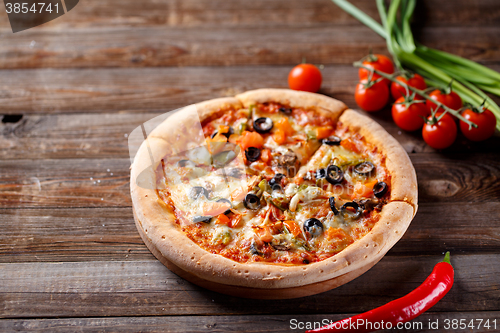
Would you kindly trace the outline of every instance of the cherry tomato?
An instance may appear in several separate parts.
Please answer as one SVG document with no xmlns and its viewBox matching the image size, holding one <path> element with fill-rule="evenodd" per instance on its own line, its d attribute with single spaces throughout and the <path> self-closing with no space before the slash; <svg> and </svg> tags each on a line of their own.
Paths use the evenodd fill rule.
<svg viewBox="0 0 500 333">
<path fill-rule="evenodd" d="M 357 84 L 355 92 L 355 100 L 359 107 L 366 111 L 372 112 L 373 111 L 377 111 L 383 108 L 387 103 L 389 99 L 389 89 L 387 85 L 382 81 L 376 83 L 370 82 L 369 84 L 367 80 L 363 80 Z"/>
<path fill-rule="evenodd" d="M 462 101 L 459 95 L 452 91 L 448 94 L 444 93 L 438 89 L 432 91 L 429 95 L 432 99 L 437 101 L 450 108 L 456 110 L 460 109 L 463 105 Z M 438 106 L 428 100 L 426 102 L 429 110 L 433 110 Z M 441 108 L 438 108 L 438 112 L 445 111 Z"/>
<path fill-rule="evenodd" d="M 303 63 L 296 66 L 291 70 L 288 76 L 288 82 L 290 89 L 311 92 L 315 92 L 319 91 L 322 81 L 322 76 L 320 70 L 315 65 Z"/>
<path fill-rule="evenodd" d="M 362 63 L 364 66 L 378 70 L 390 74 L 394 73 L 394 67 L 392 61 L 386 56 L 378 54 L 373 54 L 375 55 L 370 56 L 365 60 Z M 370 77 L 371 71 L 364 68 L 360 68 L 358 73 L 360 80 L 368 79 Z M 381 76 L 373 72 L 372 80 L 375 80 Z M 389 80 L 385 78 L 381 81 L 388 85 L 391 84 Z"/>
<path fill-rule="evenodd" d="M 430 116 L 426 120 L 430 123 L 425 123 L 422 130 L 422 135 L 425 142 L 430 146 L 435 149 L 443 149 L 448 147 L 452 145 L 456 138 L 457 134 L 457 127 L 453 117 L 447 112 L 441 119 L 434 124 L 432 124 L 433 118 L 434 117 Z M 436 118 L 440 117 L 440 113 L 436 114 Z"/>
<path fill-rule="evenodd" d="M 409 105 L 405 103 L 405 97 L 400 97 L 395 102 L 392 107 L 392 115 L 393 119 L 397 126 L 404 130 L 409 131 L 414 131 L 419 129 L 423 126 L 425 117 L 429 116 L 429 112 L 427 106 L 423 103 L 414 103 Z"/>
<path fill-rule="evenodd" d="M 402 76 L 397 76 L 396 79 L 405 83 L 412 87 L 417 88 L 415 89 L 423 90 L 427 88 L 424 78 L 418 74 L 413 74 L 408 80 Z M 407 92 L 405 87 L 396 82 L 391 82 L 391 94 L 395 100 L 402 96 L 406 96 Z M 413 92 L 409 91 L 410 95 Z"/>
<path fill-rule="evenodd" d="M 495 131 L 496 125 L 496 118 L 490 110 L 486 109 L 480 113 L 470 109 L 467 109 L 462 112 L 462 116 L 466 119 L 471 121 L 477 125 L 477 128 L 471 127 L 469 130 L 469 125 L 463 121 L 460 121 L 460 128 L 462 132 L 469 140 L 474 141 L 482 141 L 487 139 L 493 135 Z"/>
</svg>

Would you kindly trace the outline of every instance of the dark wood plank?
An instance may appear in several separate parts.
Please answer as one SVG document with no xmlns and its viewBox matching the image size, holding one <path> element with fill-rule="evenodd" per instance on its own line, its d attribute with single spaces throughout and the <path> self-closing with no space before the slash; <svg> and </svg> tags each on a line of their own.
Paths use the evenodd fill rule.
<svg viewBox="0 0 500 333">
<path fill-rule="evenodd" d="M 103 331 L 124 332 L 147 332 L 151 333 L 180 332 L 204 333 L 208 331 L 227 332 L 280 332 L 287 333 L 294 329 L 302 331 L 310 325 L 314 328 L 318 326 L 352 316 L 354 314 L 332 314 L 324 315 L 320 314 L 312 315 L 293 314 L 295 315 L 260 315 L 256 321 L 255 316 L 244 315 L 228 316 L 172 316 L 138 317 L 92 318 L 52 319 L 37 320 L 29 319 L 7 319 L 0 321 L 0 329 L 4 331 L 17 331 L 65 333 L 69 331 L 90 332 Z M 452 320 L 458 320 L 458 325 L 461 321 L 474 326 L 467 327 L 467 332 L 483 332 L 496 333 L 500 332 L 499 321 L 500 313 L 493 311 L 487 312 L 446 312 L 442 313 L 432 312 L 425 313 L 407 325 L 408 329 L 398 329 L 398 332 L 429 332 L 432 327 L 444 333 L 454 333 L 459 330 L 451 328 Z M 478 327 L 480 322 L 484 323 L 489 319 L 490 329 L 486 329 L 482 326 Z M 394 330 L 380 330 L 379 333 L 386 332 L 394 332 Z M 448 325 L 450 329 L 444 329 Z"/>
<path fill-rule="evenodd" d="M 125 158 L 129 156 L 128 135 L 137 127 L 143 123 L 159 115 L 158 114 L 138 112 L 139 113 L 75 114 L 51 115 L 27 115 L 11 120 L 13 116 L 4 117 L 10 122 L 4 123 L 0 122 L 0 143 L 3 147 L 0 151 L 0 159 L 20 159 L 28 157 L 35 159 L 86 158 Z"/>
<path fill-rule="evenodd" d="M 111 260 L 141 260 L 152 259 L 152 256 L 140 238 L 134 224 L 131 207 L 123 208 L 19 209 L 1 209 L 2 232 L 0 236 L 0 263 L 18 262 L 69 262 Z M 485 203 L 453 203 L 439 204 L 427 203 L 421 204 L 417 214 L 405 235 L 390 251 L 388 255 L 430 255 L 449 250 L 453 253 L 500 253 L 500 202 L 495 202 Z M 473 220 L 474 227 L 470 227 Z"/>
<path fill-rule="evenodd" d="M 149 112 L 162 113 L 212 98 L 231 96 L 243 91 L 265 87 L 288 88 L 287 76 L 292 66 L 234 66 L 230 67 L 143 68 L 101 69 L 54 69 L 8 70 L 2 71 L 4 83 L 0 90 L 0 115 L 18 114 L 103 113 L 140 113 Z M 357 108 L 354 98 L 354 91 L 358 78 L 356 69 L 350 65 L 333 65 L 324 67 L 322 88 L 320 92 L 343 101 L 352 108 Z M 372 114 L 376 119 L 391 124 L 389 108 L 384 111 Z M 500 64 L 489 66 L 493 69 L 500 71 Z M 91 123 L 90 117 L 81 120 Z M 60 122 L 56 124 L 64 129 L 64 124 Z M 9 134 L 9 130 L 2 129 L 2 133 Z"/>
<path fill-rule="evenodd" d="M 500 198 L 500 185 L 498 181 L 500 176 L 500 160 L 497 154 L 430 154 L 412 154 L 411 158 L 416 170 L 419 188 L 419 202 L 423 203 L 440 202 L 483 202 L 498 201 Z"/>
<path fill-rule="evenodd" d="M 1 264 L 0 276 L 2 281 L 0 288 L 0 316 L 4 318 L 118 316 L 173 315 L 285 314 L 301 312 L 302 314 L 363 312 L 406 294 L 422 283 L 442 256 L 435 255 L 410 258 L 388 256 L 364 275 L 341 287 L 328 292 L 294 301 L 286 300 L 278 301 L 244 300 L 207 291 L 186 282 L 175 275 L 156 260 L 129 262 L 118 261 L 69 263 L 25 263 Z M 496 311 L 500 305 L 500 291 L 498 287 L 498 275 L 500 271 L 498 255 L 480 255 L 453 256 L 452 261 L 456 271 L 454 289 L 432 309 L 437 312 L 464 311 Z"/>
<path fill-rule="evenodd" d="M 4 232 L 0 237 L 0 262 L 23 262 L 38 261 L 49 262 L 105 260 L 138 260 L 153 259 L 153 257 L 142 241 L 135 226 L 131 208 L 57 209 L 28 209 L 24 210 L 12 209 L 0 209 L 0 218 Z"/>
<path fill-rule="evenodd" d="M 190 26 L 202 26 L 206 27 L 214 25 L 231 27 L 236 26 L 255 25 L 257 16 L 259 25 L 289 25 L 293 24 L 309 25 L 320 24 L 347 25 L 358 24 L 356 20 L 328 0 L 293 1 L 279 0 L 272 1 L 258 0 L 251 3 L 243 0 L 223 1 L 169 0 L 158 2 L 151 2 L 140 4 L 134 1 L 126 1 L 110 0 L 105 2 L 94 0 L 86 0 L 84 6 L 80 6 L 63 19 L 52 21 L 42 26 L 43 30 L 92 26 L 102 27 L 119 26 L 163 26 L 167 27 Z M 421 25 L 494 25 L 500 17 L 500 9 L 496 0 L 469 1 L 465 0 L 451 1 L 444 1 L 439 5 L 439 10 L 435 10 L 432 0 L 418 1 L 414 24 Z M 378 13 L 375 3 L 370 0 L 355 0 L 350 1 L 364 12 L 378 20 Z M 1 21 L 0 28 L 6 30 L 10 28 L 7 21 Z"/>
<path fill-rule="evenodd" d="M 85 160 L 73 159 L 71 160 L 46 160 L 0 161 L 0 207 L 7 207 L 100 207 L 131 206 L 129 191 L 129 173 L 130 159 L 111 159 Z"/>
<path fill-rule="evenodd" d="M 11 115 L 5 116 L 6 123 L 0 122 L 0 143 L 3 147 L 0 151 L 0 159 L 7 160 L 23 159 L 29 156 L 34 159 L 89 158 L 125 158 L 129 156 L 128 141 L 128 136 L 131 131 L 141 124 L 157 116 L 158 113 L 139 113 L 72 114 L 50 115 L 34 115 L 30 114 L 15 118 Z M 435 152 L 431 147 L 425 144 L 420 133 L 408 133 L 398 128 L 392 120 L 389 110 L 384 110 L 376 114 L 366 114 L 376 120 L 391 134 L 396 137 L 408 153 Z M 481 152 L 500 151 L 500 137 L 494 137 L 485 142 L 474 143 L 459 135 L 457 142 L 444 152 L 448 153 Z"/>
<path fill-rule="evenodd" d="M 216 25 L 228 27 L 239 26 L 255 26 L 257 22 L 262 26 L 297 25 L 315 25 L 319 24 L 340 25 L 358 25 L 358 21 L 340 9 L 329 0 L 316 0 L 302 1 L 276 0 L 272 1 L 258 0 L 250 2 L 242 0 L 225 1 L 221 0 L 208 1 L 186 0 L 170 0 L 142 3 L 129 0 L 110 0 L 106 1 L 86 0 L 84 6 L 80 5 L 63 19 L 52 21 L 39 28 L 44 30 L 83 27 L 117 27 L 121 26 L 132 27 L 142 26 L 187 27 L 199 26 L 208 27 Z M 430 26 L 435 25 L 476 25 L 494 25 L 500 18 L 500 8 L 495 0 L 467 1 L 468 0 L 443 1 L 436 10 L 432 0 L 418 1 L 414 24 Z M 369 15 L 378 20 L 379 15 L 374 2 L 370 0 L 353 0 L 352 3 Z M 7 20 L 0 22 L 0 29 L 8 31 L 10 27 Z"/>
<path fill-rule="evenodd" d="M 190 66 L 278 65 L 291 65 L 301 62 L 303 57 L 307 57 L 307 62 L 327 64 L 349 64 L 367 54 L 370 47 L 376 52 L 387 52 L 385 41 L 368 28 L 360 25 L 355 25 L 347 29 L 337 26 L 287 26 L 269 27 L 257 25 L 250 27 L 234 27 L 228 28 L 216 26 L 209 29 L 199 28 L 158 27 L 116 28 L 96 28 L 92 27 L 68 30 L 28 30 L 22 34 L 3 34 L 4 43 L 0 46 L 0 68 L 5 69 L 49 67 L 53 68 L 110 67 Z M 496 26 L 480 27 L 425 27 L 418 35 L 418 40 L 427 46 L 440 48 L 476 61 L 493 62 L 500 58 L 500 28 Z"/>
<path fill-rule="evenodd" d="M 63 160 L 10 160 L 0 161 L 0 204 L 2 208 L 55 207 L 127 207 L 131 205 L 129 190 L 129 159 L 67 159 Z M 441 202 L 470 202 L 492 202 L 500 200 L 500 161 L 497 154 L 450 154 L 444 155 L 428 153 L 412 154 L 411 158 L 416 169 L 419 185 L 419 199 L 420 203 Z"/>
</svg>

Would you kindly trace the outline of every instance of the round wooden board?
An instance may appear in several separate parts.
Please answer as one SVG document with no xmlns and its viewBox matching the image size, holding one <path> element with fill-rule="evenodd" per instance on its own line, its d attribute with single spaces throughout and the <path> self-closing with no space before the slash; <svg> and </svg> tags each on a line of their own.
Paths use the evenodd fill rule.
<svg viewBox="0 0 500 333">
<path fill-rule="evenodd" d="M 184 270 L 174 264 L 162 255 L 147 236 L 138 220 L 134 210 L 134 218 L 136 226 L 141 237 L 144 242 L 153 255 L 170 270 L 177 275 L 194 284 L 212 291 L 232 296 L 255 299 L 289 299 L 315 295 L 335 288 L 347 283 L 366 272 L 378 262 L 383 256 L 379 257 L 375 260 L 364 266 L 345 274 L 332 279 L 316 283 L 298 287 L 286 288 L 267 289 L 243 287 L 218 283 L 206 280 Z"/>
</svg>

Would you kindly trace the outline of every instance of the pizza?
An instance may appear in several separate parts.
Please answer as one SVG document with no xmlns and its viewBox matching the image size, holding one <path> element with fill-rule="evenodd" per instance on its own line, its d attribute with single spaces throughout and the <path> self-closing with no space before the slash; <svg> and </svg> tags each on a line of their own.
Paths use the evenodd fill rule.
<svg viewBox="0 0 500 333">
<path fill-rule="evenodd" d="M 223 98 L 203 102 L 170 116 L 149 133 L 138 151 L 131 168 L 131 193 L 136 224 L 143 239 L 155 256 L 177 274 L 206 288 L 239 296 L 259 298 L 288 298 L 314 294 L 350 281 L 375 265 L 405 232 L 417 210 L 417 185 L 415 171 L 404 149 L 379 124 L 367 117 L 347 108 L 344 103 L 324 95 L 280 89 L 260 89 L 243 93 L 231 98 Z"/>
</svg>

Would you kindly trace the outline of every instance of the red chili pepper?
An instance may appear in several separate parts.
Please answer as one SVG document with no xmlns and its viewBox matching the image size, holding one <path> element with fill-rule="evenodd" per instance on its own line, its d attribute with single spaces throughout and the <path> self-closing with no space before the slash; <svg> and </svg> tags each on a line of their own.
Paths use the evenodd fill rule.
<svg viewBox="0 0 500 333">
<path fill-rule="evenodd" d="M 381 322 L 384 328 L 396 328 L 397 323 L 411 321 L 426 311 L 437 303 L 452 288 L 454 277 L 454 271 L 450 261 L 450 253 L 447 252 L 443 261 L 436 264 L 432 272 L 426 280 L 415 290 L 405 296 L 390 302 L 385 305 L 361 314 L 347 318 L 314 330 L 309 330 L 305 333 L 314 332 L 357 332 L 355 333 L 369 332 L 380 329 Z M 380 327 L 376 329 L 373 327 Z"/>
</svg>

